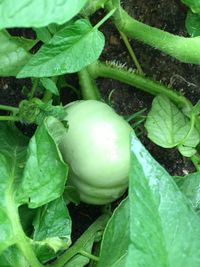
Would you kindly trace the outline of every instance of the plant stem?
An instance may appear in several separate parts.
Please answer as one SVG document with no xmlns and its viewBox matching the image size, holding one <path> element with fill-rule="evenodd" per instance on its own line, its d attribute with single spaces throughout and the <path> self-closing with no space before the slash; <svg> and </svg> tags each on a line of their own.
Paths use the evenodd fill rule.
<svg viewBox="0 0 200 267">
<path fill-rule="evenodd" d="M 106 2 L 108 2 L 108 0 L 90 0 L 86 5 L 81 11 L 81 14 L 84 16 L 90 16 L 95 13 L 98 9 L 103 8 Z"/>
<path fill-rule="evenodd" d="M 0 116 L 0 121 L 19 121 L 20 120 L 19 117 L 15 116 Z"/>
<path fill-rule="evenodd" d="M 99 257 L 98 257 L 87 252 L 83 250 L 80 250 L 79 253 L 80 254 L 86 257 L 92 259 L 90 260 L 99 261 Z"/>
<path fill-rule="evenodd" d="M 122 31 L 118 30 L 121 36 L 128 51 L 137 69 L 139 74 L 143 74 L 143 72 L 139 62 L 138 61 L 136 56 L 129 42 L 127 37 Z"/>
<path fill-rule="evenodd" d="M 153 95 L 162 94 L 166 95 L 169 98 L 174 102 L 179 105 L 183 107 L 184 106 L 191 108 L 192 105 L 188 99 L 181 95 L 171 89 L 170 89 L 159 83 L 142 76 L 138 74 L 127 71 L 128 70 L 121 69 L 116 66 L 111 65 L 102 63 L 100 61 L 89 66 L 89 71 L 93 77 L 94 78 L 101 77 L 114 79 L 130 85 L 149 93 Z"/>
<path fill-rule="evenodd" d="M 10 106 L 4 105 L 0 105 L 0 109 L 3 110 L 13 112 L 14 113 L 16 113 L 20 110 L 18 108 Z"/>
<path fill-rule="evenodd" d="M 115 13 L 116 9 L 117 8 L 112 8 L 114 9 L 110 10 L 108 14 L 106 14 L 106 16 L 101 19 L 93 28 L 94 30 L 99 28 L 101 25 L 105 23 L 105 21 L 106 21 Z"/>
<path fill-rule="evenodd" d="M 79 83 L 81 87 L 81 93 L 84 100 L 99 100 L 101 99 L 99 91 L 96 85 L 94 80 L 90 75 L 87 69 L 88 68 L 84 68 L 78 73 L 79 79 Z"/>
<path fill-rule="evenodd" d="M 101 230 L 104 229 L 109 217 L 107 214 L 104 214 L 97 219 L 83 234 L 75 243 L 72 247 L 67 250 L 66 253 L 65 253 L 59 257 L 55 263 L 50 266 L 53 267 L 61 267 L 65 264 L 73 257 L 82 251 L 82 252 L 89 241 L 94 239 L 96 233 Z"/>
<path fill-rule="evenodd" d="M 113 17 L 117 28 L 128 36 L 134 38 L 160 50 L 165 53 L 176 58 L 181 61 L 186 63 L 190 63 L 199 64 L 200 62 L 200 37 L 194 37 L 190 38 L 178 36 L 150 26 L 138 21 L 130 16 L 119 6 Z M 108 11 L 113 9 L 115 7 L 110 0 L 106 6 Z"/>
</svg>

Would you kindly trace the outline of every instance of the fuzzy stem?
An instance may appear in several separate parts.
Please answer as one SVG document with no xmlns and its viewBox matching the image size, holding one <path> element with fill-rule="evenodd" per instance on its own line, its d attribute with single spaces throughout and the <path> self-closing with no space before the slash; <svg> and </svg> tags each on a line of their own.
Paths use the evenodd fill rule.
<svg viewBox="0 0 200 267">
<path fill-rule="evenodd" d="M 16 113 L 20 110 L 18 108 L 10 106 L 4 105 L 0 105 L 0 109 L 3 110 L 13 112 L 14 113 Z"/>
<path fill-rule="evenodd" d="M 90 75 L 87 69 L 85 68 L 78 73 L 79 79 L 79 83 L 81 87 L 81 93 L 84 100 L 99 100 L 101 99 L 99 91 L 95 83 L 95 82 Z"/>
<path fill-rule="evenodd" d="M 95 234 L 99 231 L 105 228 L 105 226 L 109 218 L 110 217 L 106 214 L 104 214 L 97 219 L 84 233 L 76 242 L 73 246 L 66 251 L 66 253 L 65 253 L 59 257 L 55 263 L 50 266 L 55 267 L 61 267 L 65 265 L 70 259 L 82 251 L 83 251 L 85 246 L 86 246 L 87 242 L 94 238 Z"/>
<path fill-rule="evenodd" d="M 149 93 L 153 95 L 162 94 L 166 95 L 169 98 L 174 102 L 180 105 L 181 106 L 188 106 L 190 109 L 192 105 L 188 99 L 174 91 L 157 82 L 154 81 L 135 73 L 131 73 L 126 70 L 121 69 L 111 65 L 98 62 L 93 64 L 89 66 L 89 71 L 94 78 L 101 77 L 114 79 L 130 85 Z"/>
<path fill-rule="evenodd" d="M 186 107 L 190 110 L 193 108 L 192 104 L 188 99 L 172 89 L 170 89 L 161 84 L 157 82 L 135 73 L 131 73 L 126 70 L 120 69 L 117 67 L 106 64 L 100 62 L 96 62 L 88 67 L 88 69 L 93 78 L 101 77 L 114 79 L 124 83 L 128 84 L 153 95 L 162 94 L 166 96 L 172 101 L 182 107 Z M 197 116 L 195 116 L 195 126 L 199 133 L 200 135 L 200 118 Z"/>
<path fill-rule="evenodd" d="M 143 42 L 153 47 L 158 49 L 167 54 L 183 62 L 187 63 L 200 64 L 200 37 L 196 37 L 190 38 L 178 36 L 148 25 L 138 21 L 127 14 L 127 12 L 123 10 L 119 5 L 118 8 L 114 15 L 114 20 L 117 28 L 128 36 Z M 108 5 L 106 7 L 108 11 L 113 9 L 114 5 L 109 1 Z"/>
</svg>

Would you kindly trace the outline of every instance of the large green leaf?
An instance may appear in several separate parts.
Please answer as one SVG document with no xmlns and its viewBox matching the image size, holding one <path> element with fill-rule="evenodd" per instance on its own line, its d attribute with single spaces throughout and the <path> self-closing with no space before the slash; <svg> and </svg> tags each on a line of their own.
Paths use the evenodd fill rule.
<svg viewBox="0 0 200 267">
<path fill-rule="evenodd" d="M 184 4 L 191 8 L 191 10 L 195 13 L 200 13 L 200 0 L 181 0 Z"/>
<path fill-rule="evenodd" d="M 40 260 L 45 261 L 49 260 L 54 257 L 59 250 L 63 250 L 68 248 L 71 243 L 71 237 L 70 239 L 71 231 L 71 221 L 65 202 L 61 197 L 55 200 L 40 208 L 38 211 L 36 218 L 33 223 L 34 227 L 34 231 L 33 236 L 36 254 Z"/>
<path fill-rule="evenodd" d="M 0 76 L 16 76 L 19 71 L 25 65 L 27 61 L 30 57 L 30 54 L 27 52 L 34 46 L 35 42 L 34 40 L 30 40 L 18 37 L 13 37 L 9 35 L 6 31 L 0 31 Z"/>
<path fill-rule="evenodd" d="M 28 140 L 15 128 L 13 124 L 4 123 L 0 123 L 0 186 L 1 190 L 0 205 L 0 264 L 5 264 L 5 266 L 28 266 L 24 257 L 29 261 L 28 265 L 40 266 L 39 262 L 32 251 L 31 240 L 27 238 L 22 228 L 22 225 L 27 233 L 31 233 L 30 225 L 35 215 L 34 213 L 22 214 L 28 210 L 25 206 L 21 208 L 19 217 L 18 209 L 21 204 L 27 202 L 30 207 L 41 205 L 62 194 L 67 174 L 67 168 L 62 160 L 56 144 L 58 137 L 62 135 L 62 131 L 54 130 L 52 121 L 57 120 L 49 116 L 37 130 L 28 147 Z M 57 200 L 42 208 L 39 215 L 41 215 L 39 219 L 35 221 L 35 230 L 33 244 L 37 243 L 38 247 L 43 248 L 50 247 L 55 251 L 65 248 L 69 245 L 71 222 L 63 200 Z M 46 147 L 48 153 L 44 153 Z M 32 202 L 30 197 L 34 197 Z M 45 195 L 44 190 L 47 189 Z M 27 189 L 27 192 L 22 191 Z M 16 247 L 20 248 L 20 252 L 17 248 Z M 28 200 L 26 198 L 28 193 Z M 21 192 L 21 195 L 17 195 Z"/>
<path fill-rule="evenodd" d="M 185 20 L 186 28 L 189 34 L 193 37 L 200 36 L 200 15 L 194 13 L 189 10 L 187 14 L 186 21 Z"/>
<path fill-rule="evenodd" d="M 56 118 L 51 117 L 47 117 L 44 121 L 38 128 L 35 134 L 31 139 L 28 147 L 26 164 L 24 169 L 22 181 L 19 187 L 17 194 L 17 199 L 18 203 L 23 204 L 27 203 L 30 208 L 35 208 L 43 205 L 61 196 L 64 190 L 65 183 L 66 181 L 68 168 L 62 159 L 56 143 L 58 141 L 53 139 L 55 134 L 51 132 L 52 120 L 58 126 Z M 51 127 L 47 126 L 51 124 Z"/>
<path fill-rule="evenodd" d="M 72 73 L 78 71 L 97 60 L 101 53 L 104 46 L 104 37 L 102 33 L 98 31 L 98 29 L 92 27 L 88 21 L 83 19 L 80 19 L 71 25 L 67 26 L 55 34 L 49 43 L 44 44 L 40 50 L 34 55 L 20 72 L 18 75 L 19 78 L 28 77 L 47 77 L 64 74 L 65 73 Z"/>
<path fill-rule="evenodd" d="M 40 27 L 45 26 L 51 23 L 63 24 L 65 22 L 69 20 L 77 14 L 85 4 L 87 0 L 43 0 L 0 0 L 0 29 L 4 28 L 15 27 Z"/>
<path fill-rule="evenodd" d="M 0 253 L 5 249 L 15 243 L 16 239 L 17 229 L 15 229 L 16 220 L 17 212 L 17 205 L 14 200 L 15 189 L 17 185 L 22 174 L 22 168 L 24 164 L 26 155 L 26 149 L 27 141 L 19 132 L 14 126 L 10 126 L 9 124 L 0 122 L 0 127 L 0 189 L 1 187 L 0 203 Z"/>
<path fill-rule="evenodd" d="M 191 124 L 189 120 L 166 96 L 159 95 L 154 98 L 151 110 L 148 115 L 146 121 L 145 126 L 148 132 L 148 136 L 153 142 L 162 147 L 167 148 L 171 148 L 180 145 L 182 145 L 187 148 L 195 148 L 198 144 L 200 139 L 197 131 L 194 127 L 188 136 L 187 136 L 191 128 Z"/>
<path fill-rule="evenodd" d="M 129 222 L 130 218 L 129 207 L 129 200 L 127 199 L 122 202 L 114 212 L 106 227 L 103 237 L 102 243 L 101 245 L 100 260 L 98 264 L 98 267 L 109 267 L 113 266 L 118 267 L 124 267 L 125 265 L 128 249 L 128 248 L 130 241 L 130 235 Z"/>
<path fill-rule="evenodd" d="M 199 216 L 195 213 L 190 204 L 185 197 L 180 191 L 172 178 L 150 155 L 137 138 L 133 137 L 131 147 L 132 154 L 131 157 L 131 165 L 129 191 L 130 217 L 130 235 L 131 243 L 128 249 L 128 255 L 125 267 L 147 266 L 152 267 L 158 266 L 167 267 L 181 267 L 185 266 L 200 267 L 200 252 L 199 248 L 200 244 L 200 223 Z"/>
<path fill-rule="evenodd" d="M 200 210 L 200 172 L 195 172 L 197 173 L 192 173 L 187 175 L 183 177 L 175 177 L 175 178 L 180 189 L 191 202 L 192 205 L 194 209 L 199 210 Z"/>
</svg>

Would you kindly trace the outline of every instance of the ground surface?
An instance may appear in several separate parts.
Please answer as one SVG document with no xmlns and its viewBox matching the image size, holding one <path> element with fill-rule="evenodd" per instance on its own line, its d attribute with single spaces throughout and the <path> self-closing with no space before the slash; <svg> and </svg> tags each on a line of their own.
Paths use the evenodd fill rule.
<svg viewBox="0 0 200 267">
<path fill-rule="evenodd" d="M 131 43 L 144 72 L 147 76 L 163 83 L 166 85 L 170 85 L 178 91 L 180 91 L 195 104 L 200 98 L 200 74 L 200 67 L 187 64 L 183 64 L 172 58 L 156 50 L 134 40 Z M 124 0 L 123 5 L 130 15 L 132 15 L 139 20 L 152 26 L 160 28 L 175 34 L 187 36 L 185 29 L 184 22 L 186 15 L 186 11 L 183 5 L 178 1 L 173 0 L 169 1 L 163 0 Z M 145 107 L 149 110 L 153 97 L 134 88 L 117 82 L 106 79 L 98 79 L 98 85 L 104 98 L 107 99 L 110 91 L 116 89 L 112 96 L 113 107 L 120 113 L 126 115 L 131 114 Z M 143 130 L 142 141 L 146 146 L 152 155 L 173 175 L 181 175 L 194 170 L 193 166 L 190 161 L 182 157 L 175 149 L 166 150 L 154 145 L 147 139 L 145 131 L 141 128 Z M 114 60 L 128 65 L 126 66 L 134 67 L 134 66 L 118 33 L 113 27 L 110 21 L 101 28 L 106 37 L 106 47 L 101 57 L 102 60 Z M 22 93 L 22 89 L 24 85 L 29 85 L 30 80 L 17 80 L 14 78 L 0 78 L 0 104 L 4 104 L 17 106 L 20 100 L 24 97 Z M 83 205 L 76 207 L 70 206 L 71 215 L 75 218 L 74 231 L 74 239 L 97 217 L 100 212 L 100 208 L 90 207 Z M 64 104 L 74 98 L 73 94 L 66 91 L 62 94 Z M 93 19 L 95 20 L 102 15 L 100 11 Z M 32 129 L 27 132 L 31 135 Z"/>
</svg>

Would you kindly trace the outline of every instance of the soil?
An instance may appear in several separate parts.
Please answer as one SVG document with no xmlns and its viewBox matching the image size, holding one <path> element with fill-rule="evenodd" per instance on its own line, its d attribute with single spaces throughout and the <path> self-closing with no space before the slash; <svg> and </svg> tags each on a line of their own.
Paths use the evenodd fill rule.
<svg viewBox="0 0 200 267">
<path fill-rule="evenodd" d="M 141 43 L 135 40 L 130 40 L 131 44 L 144 72 L 146 76 L 161 82 L 166 85 L 172 87 L 186 96 L 195 104 L 200 98 L 200 74 L 200 67 L 195 65 L 181 63 L 155 49 Z M 168 1 L 164 0 L 124 0 L 123 5 L 127 12 L 138 20 L 150 25 L 170 32 L 179 35 L 187 36 L 185 28 L 186 8 L 177 0 Z M 98 79 L 97 83 L 104 99 L 107 100 L 111 90 L 116 89 L 112 95 L 112 102 L 114 107 L 120 114 L 129 115 L 144 108 L 148 111 L 151 105 L 153 97 L 148 94 L 138 90 L 136 88 L 108 79 Z M 159 163 L 164 166 L 171 175 L 183 175 L 194 170 L 192 163 L 187 159 L 183 157 L 174 149 L 164 149 L 157 146 L 147 139 L 145 129 L 141 126 L 142 135 L 140 137 L 142 141 L 150 152 Z M 130 57 L 117 31 L 113 26 L 112 22 L 109 21 L 100 28 L 106 38 L 106 45 L 101 58 L 103 60 L 109 60 L 124 63 L 129 67 L 135 68 Z M 19 80 L 12 78 L 0 78 L 0 104 L 17 106 L 20 101 L 24 98 L 22 91 L 23 85 L 30 86 L 30 80 L 25 79 Z M 76 222 L 73 230 L 75 239 L 91 224 L 100 212 L 100 208 L 90 207 L 83 205 L 76 207 L 70 204 L 70 211 Z M 76 96 L 71 92 L 66 90 L 62 95 L 62 102 L 66 103 L 74 100 Z M 98 18 L 102 16 L 102 12 L 98 11 L 93 17 L 94 22 Z M 75 78 L 75 86 L 77 86 L 77 79 Z"/>
</svg>

